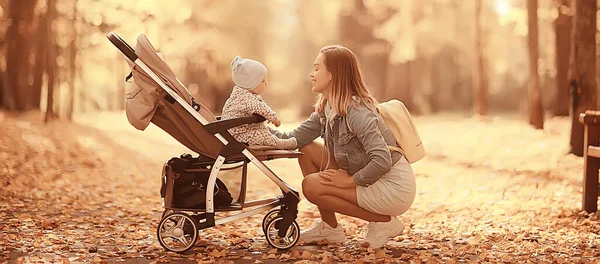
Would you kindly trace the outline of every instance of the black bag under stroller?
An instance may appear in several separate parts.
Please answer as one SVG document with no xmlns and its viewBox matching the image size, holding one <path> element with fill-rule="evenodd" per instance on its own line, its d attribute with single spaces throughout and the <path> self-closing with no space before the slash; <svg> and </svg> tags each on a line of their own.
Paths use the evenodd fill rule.
<svg viewBox="0 0 600 264">
<path fill-rule="evenodd" d="M 174 180 L 173 206 L 181 208 L 186 208 L 201 209 L 206 208 L 206 195 L 208 183 L 210 175 L 210 168 L 199 166 L 194 158 L 189 154 L 184 154 L 179 157 L 175 157 L 168 161 L 167 164 L 171 170 L 166 173 L 173 173 Z M 224 182 L 217 178 L 213 193 L 214 203 L 215 208 L 220 208 L 232 205 L 233 198 Z M 165 173 L 161 186 L 161 198 L 164 198 L 166 194 L 166 182 L 167 176 Z"/>
</svg>

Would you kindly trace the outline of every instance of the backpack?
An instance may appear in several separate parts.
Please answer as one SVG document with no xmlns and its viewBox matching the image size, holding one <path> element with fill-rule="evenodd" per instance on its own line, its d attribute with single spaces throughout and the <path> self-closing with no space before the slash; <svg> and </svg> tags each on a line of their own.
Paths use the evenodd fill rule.
<svg viewBox="0 0 600 264">
<path fill-rule="evenodd" d="M 399 147 L 387 146 L 392 151 L 399 151 L 405 156 L 409 163 L 413 163 L 421 159 L 426 155 L 424 146 L 410 115 L 409 111 L 401 101 L 397 100 L 390 100 L 390 101 L 379 103 L 376 107 L 388 128 L 392 133 Z"/>
</svg>

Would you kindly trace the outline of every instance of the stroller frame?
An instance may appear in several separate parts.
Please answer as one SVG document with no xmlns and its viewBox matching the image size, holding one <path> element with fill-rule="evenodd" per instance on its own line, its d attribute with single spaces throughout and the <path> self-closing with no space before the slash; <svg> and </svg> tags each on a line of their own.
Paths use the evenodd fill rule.
<svg viewBox="0 0 600 264">
<path fill-rule="evenodd" d="M 246 145 L 234 139 L 227 130 L 233 127 L 245 124 L 264 122 L 265 118 L 258 115 L 254 115 L 240 118 L 210 122 L 199 113 L 199 105 L 192 97 L 192 106 L 188 103 L 171 88 L 145 63 L 138 56 L 132 47 L 124 41 L 114 32 L 110 32 L 107 37 L 111 42 L 125 57 L 128 61 L 138 67 L 154 81 L 167 94 L 163 97 L 171 104 L 178 103 L 199 122 L 224 145 L 216 159 L 199 155 L 199 164 L 209 165 L 210 174 L 206 188 L 206 205 L 205 209 L 179 208 L 172 206 L 174 177 L 165 177 L 166 193 L 163 201 L 164 211 L 158 227 L 157 234 L 160 244 L 168 250 L 178 252 L 186 251 L 193 247 L 198 238 L 198 232 L 203 229 L 231 222 L 271 210 L 264 218 L 262 226 L 269 244 L 277 249 L 288 249 L 294 246 L 299 238 L 299 227 L 295 220 L 297 216 L 297 205 L 301 199 L 299 193 L 280 178 L 261 161 L 283 157 L 294 158 L 301 156 L 302 152 L 288 151 L 287 155 L 271 155 L 267 153 L 260 158 L 254 155 Z M 220 171 L 239 167 L 243 165 L 242 180 L 242 185 L 237 203 L 227 207 L 215 208 L 213 196 L 217 177 Z M 275 198 L 262 199 L 245 202 L 246 186 L 247 163 L 252 163 L 281 189 L 283 195 Z M 214 213 L 219 212 L 242 210 L 246 207 L 257 207 L 237 214 L 217 219 Z M 169 245 L 164 240 L 165 237 L 170 237 L 184 246 Z M 162 173 L 170 169 L 166 163 Z M 173 222 L 174 226 L 168 226 L 168 222 Z M 198 214 L 189 214 L 185 212 L 200 213 Z M 195 170 L 187 170 L 183 172 L 192 172 Z M 278 205 L 282 209 L 274 209 Z"/>
</svg>

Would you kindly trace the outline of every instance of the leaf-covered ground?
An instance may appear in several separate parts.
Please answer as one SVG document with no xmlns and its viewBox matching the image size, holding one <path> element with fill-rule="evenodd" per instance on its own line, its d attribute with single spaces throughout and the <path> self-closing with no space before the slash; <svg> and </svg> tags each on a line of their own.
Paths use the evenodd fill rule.
<svg viewBox="0 0 600 264">
<path fill-rule="evenodd" d="M 44 126 L 39 113 L 18 114 L 0 111 L 0 262 L 25 263 L 49 262 L 62 263 L 105 262 L 112 263 L 124 261 L 138 263 L 160 262 L 205 263 L 217 262 L 256 263 L 298 262 L 447 263 L 469 262 L 592 263 L 600 261 L 599 215 L 582 213 L 581 206 L 582 159 L 568 154 L 569 121 L 565 119 L 548 119 L 544 131 L 536 131 L 522 121 L 505 118 L 472 119 L 451 115 L 418 117 L 416 121 L 429 155 L 413 166 L 417 176 L 418 193 L 414 205 L 402 218 L 406 226 L 403 234 L 391 240 L 385 248 L 376 250 L 362 248 L 356 245 L 356 238 L 365 222 L 347 217 L 338 217 L 346 230 L 348 242 L 342 245 L 300 245 L 287 252 L 274 251 L 266 242 L 260 227 L 262 215 L 201 231 L 200 241 L 193 250 L 183 255 L 166 252 L 156 241 L 156 229 L 162 210 L 159 193 L 161 165 L 170 158 L 188 151 L 156 126 L 139 132 L 128 124 L 123 113 L 103 113 L 78 116 L 75 123 L 56 121 Z M 249 199 L 276 196 L 279 189 L 267 178 L 251 167 L 248 190 Z M 295 160 L 283 159 L 267 163 L 280 177 L 297 189 L 301 188 L 301 173 Z M 298 222 L 302 228 L 308 227 L 318 215 L 315 207 L 303 199 L 300 204 Z M 282 130 L 293 128 L 294 123 L 283 125 Z"/>
</svg>

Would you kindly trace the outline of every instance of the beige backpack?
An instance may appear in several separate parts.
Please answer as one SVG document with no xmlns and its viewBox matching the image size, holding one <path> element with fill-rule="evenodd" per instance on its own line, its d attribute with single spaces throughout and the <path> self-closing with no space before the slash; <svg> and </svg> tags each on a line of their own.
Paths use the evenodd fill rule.
<svg viewBox="0 0 600 264">
<path fill-rule="evenodd" d="M 426 154 L 422 141 L 412 120 L 410 113 L 403 103 L 398 100 L 392 100 L 385 102 L 377 104 L 377 109 L 389 129 L 392 133 L 399 147 L 387 146 L 391 150 L 401 152 L 405 156 L 409 163 L 413 163 L 423 158 Z"/>
</svg>

